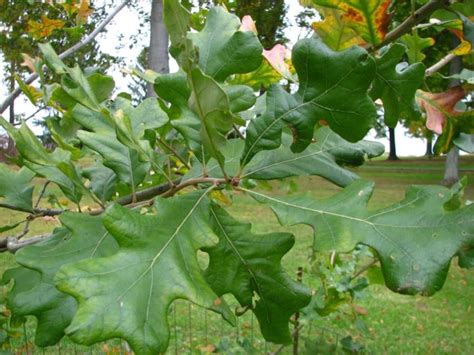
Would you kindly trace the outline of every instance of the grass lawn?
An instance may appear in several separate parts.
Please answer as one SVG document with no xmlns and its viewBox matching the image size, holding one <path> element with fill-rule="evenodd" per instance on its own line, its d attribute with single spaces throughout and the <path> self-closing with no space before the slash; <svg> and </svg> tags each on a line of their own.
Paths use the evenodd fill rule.
<svg viewBox="0 0 474 355">
<path fill-rule="evenodd" d="M 357 305 L 367 310 L 367 314 L 362 317 L 367 327 L 366 332 L 354 326 L 349 316 L 344 316 L 344 310 L 336 315 L 318 319 L 302 328 L 300 353 L 308 353 L 304 345 L 304 338 L 319 339 L 334 343 L 349 334 L 358 342 L 364 345 L 368 353 L 473 353 L 474 346 L 474 272 L 461 269 L 453 262 L 446 283 L 442 291 L 429 298 L 418 296 L 414 297 L 398 295 L 379 285 L 371 285 L 364 293 L 363 297 L 357 301 Z M 226 349 L 225 353 L 259 353 L 279 351 L 284 354 L 292 353 L 291 347 L 284 348 L 264 342 L 259 334 L 256 322 L 248 312 L 239 319 L 239 327 L 233 328 L 221 321 L 218 316 L 182 301 L 177 301 L 171 309 L 169 318 L 171 328 L 170 353 L 189 353 L 191 347 L 194 353 L 204 353 L 215 348 Z M 444 162 L 442 158 L 429 159 L 406 159 L 396 162 L 380 160 L 369 162 L 364 166 L 353 170 L 363 178 L 375 181 L 376 189 L 369 208 L 383 207 L 403 198 L 405 189 L 411 184 L 439 184 L 443 175 Z M 286 230 L 278 226 L 276 219 L 268 208 L 257 203 L 253 199 L 237 194 L 230 209 L 239 219 L 252 222 L 256 233 Z M 309 227 L 300 226 L 289 228 L 297 237 L 297 244 L 283 260 L 284 267 L 293 276 L 299 266 L 306 267 L 312 245 L 312 231 Z M 126 351 L 124 344 L 118 341 L 97 345 L 90 349 L 73 345 L 65 339 L 59 347 L 46 349 L 45 353 L 117 353 Z M 299 192 L 309 191 L 317 197 L 329 197 L 340 189 L 315 176 L 299 179 Z M 468 176 L 468 186 L 464 194 L 467 200 L 474 200 L 474 156 L 463 156 L 460 161 L 461 175 Z M 51 229 L 55 221 L 38 221 L 31 225 L 32 233 L 41 233 Z M 34 320 L 30 320 L 26 328 L 27 350 L 43 353 L 32 345 L 34 325 Z M 25 333 L 21 331 L 14 343 L 14 353 L 26 353 Z M 10 213 L 3 210 L 0 215 L 0 224 L 15 222 L 21 214 Z M 13 257 L 2 254 L 2 265 L 4 269 L 13 264 Z M 271 194 L 281 194 L 286 185 L 273 184 Z M 311 286 L 317 284 L 305 273 L 303 280 Z M 336 352 L 342 351 L 339 345 Z M 232 305 L 237 305 L 229 298 Z"/>
</svg>

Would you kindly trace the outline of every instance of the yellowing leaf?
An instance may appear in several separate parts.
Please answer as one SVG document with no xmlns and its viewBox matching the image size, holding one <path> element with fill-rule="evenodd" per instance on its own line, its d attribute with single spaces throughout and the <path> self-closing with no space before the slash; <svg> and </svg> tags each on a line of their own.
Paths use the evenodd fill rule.
<svg viewBox="0 0 474 355">
<path fill-rule="evenodd" d="M 417 102 L 422 110 L 426 111 L 427 116 L 426 127 L 437 134 L 442 134 L 447 118 L 460 114 L 454 108 L 457 102 L 463 98 L 466 94 L 464 90 L 461 86 L 457 86 L 440 93 L 430 93 L 420 90 L 417 93 Z"/>
<path fill-rule="evenodd" d="M 313 23 L 312 28 L 323 41 L 332 49 L 337 51 L 349 48 L 354 45 L 360 45 L 364 43 L 361 37 L 341 19 L 342 12 L 334 9 L 321 8 L 318 12 L 325 17 L 323 21 Z"/>
<path fill-rule="evenodd" d="M 209 194 L 211 198 L 219 202 L 224 206 L 230 206 L 232 205 L 232 201 L 230 198 L 224 191 L 220 190 L 214 190 Z"/>
<path fill-rule="evenodd" d="M 41 39 L 47 37 L 51 35 L 53 31 L 64 28 L 65 22 L 62 20 L 51 19 L 42 14 L 40 23 L 32 20 L 28 21 L 28 31 L 33 37 L 37 39 Z"/>
<path fill-rule="evenodd" d="M 464 34 L 462 31 L 458 30 L 451 30 L 451 33 L 452 32 L 457 36 L 461 43 L 453 50 L 450 52 L 458 56 L 461 56 L 470 54 L 472 50 L 472 46 L 470 42 L 469 41 L 465 39 Z"/>
<path fill-rule="evenodd" d="M 245 85 L 249 86 L 255 90 L 258 90 L 263 87 L 267 88 L 273 84 L 278 83 L 282 78 L 281 74 L 274 69 L 268 62 L 267 60 L 264 60 L 257 70 L 250 73 L 242 74 L 237 74 L 229 81 L 233 85 Z"/>
<path fill-rule="evenodd" d="M 85 23 L 86 22 L 88 18 L 93 12 L 92 8 L 89 5 L 89 0 L 81 0 L 80 4 L 77 11 L 76 19 L 76 23 L 81 24 Z"/>
<path fill-rule="evenodd" d="M 27 85 L 19 76 L 15 74 L 15 79 L 19 85 L 19 86 L 22 91 L 27 97 L 34 106 L 37 102 L 43 95 L 41 91 L 31 85 Z"/>
<path fill-rule="evenodd" d="M 337 9 L 343 12 L 341 19 L 367 42 L 376 45 L 381 43 L 385 37 L 387 31 L 391 16 L 387 11 L 392 1 L 390 0 L 348 0 L 344 1 L 338 0 L 299 0 L 303 6 L 313 6 L 319 10 L 318 6 Z"/>
</svg>

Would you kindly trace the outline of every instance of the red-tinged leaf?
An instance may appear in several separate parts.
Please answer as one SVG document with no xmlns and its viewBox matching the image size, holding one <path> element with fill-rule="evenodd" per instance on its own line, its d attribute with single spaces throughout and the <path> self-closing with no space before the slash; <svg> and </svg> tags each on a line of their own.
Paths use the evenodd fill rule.
<svg viewBox="0 0 474 355">
<path fill-rule="evenodd" d="M 296 79 L 292 73 L 289 65 L 286 59 L 287 55 L 287 51 L 286 47 L 280 44 L 276 44 L 271 50 L 263 50 L 263 55 L 264 57 L 275 71 L 279 73 L 283 77 L 291 81 L 296 81 Z"/>
<path fill-rule="evenodd" d="M 241 26 L 239 30 L 242 31 L 249 31 L 254 33 L 257 34 L 256 24 L 250 15 L 246 15 L 242 18 L 241 22 Z"/>
<path fill-rule="evenodd" d="M 447 118 L 460 114 L 454 108 L 457 102 L 463 98 L 466 94 L 464 90 L 460 85 L 443 92 L 434 94 L 418 90 L 417 95 L 417 102 L 422 110 L 426 111 L 427 117 L 426 127 L 437 134 L 442 134 L 445 123 Z"/>
</svg>

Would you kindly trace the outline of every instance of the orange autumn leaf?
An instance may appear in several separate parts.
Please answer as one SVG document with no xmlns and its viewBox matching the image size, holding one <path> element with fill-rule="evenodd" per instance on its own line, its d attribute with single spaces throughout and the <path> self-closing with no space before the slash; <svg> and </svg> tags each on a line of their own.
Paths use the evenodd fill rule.
<svg viewBox="0 0 474 355">
<path fill-rule="evenodd" d="M 425 111 L 427 116 L 426 127 L 437 134 L 442 134 L 445 123 L 448 118 L 459 114 L 461 113 L 455 110 L 455 106 L 459 100 L 461 100 L 466 94 L 464 90 L 461 86 L 457 86 L 449 89 L 449 90 L 439 93 L 431 93 L 420 90 L 417 91 L 416 98 L 417 102 L 421 109 Z"/>
<path fill-rule="evenodd" d="M 82 24 L 86 22 L 88 18 L 93 12 L 92 8 L 89 5 L 89 0 L 81 0 L 80 4 L 78 8 L 76 17 L 76 21 L 78 24 Z"/>
<path fill-rule="evenodd" d="M 379 45 L 383 40 L 387 32 L 391 17 L 391 15 L 388 10 L 393 0 L 304 0 L 299 1 L 304 6 L 311 6 L 316 8 L 317 10 L 322 7 L 337 9 L 341 12 L 341 19 L 347 26 L 351 28 L 365 41 L 373 45 Z"/>
<path fill-rule="evenodd" d="M 42 14 L 40 22 L 37 22 L 32 20 L 28 21 L 28 31 L 33 37 L 37 39 L 41 39 L 47 37 L 51 35 L 53 31 L 64 28 L 65 23 L 63 20 L 59 20 L 51 19 Z"/>
</svg>

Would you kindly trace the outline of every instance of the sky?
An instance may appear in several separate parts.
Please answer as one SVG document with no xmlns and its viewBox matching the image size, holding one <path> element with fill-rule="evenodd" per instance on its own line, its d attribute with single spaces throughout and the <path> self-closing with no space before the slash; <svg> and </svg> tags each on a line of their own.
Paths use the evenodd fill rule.
<svg viewBox="0 0 474 355">
<path fill-rule="evenodd" d="M 99 35 L 97 39 L 103 51 L 112 55 L 117 55 L 123 57 L 125 61 L 124 68 L 115 67 L 108 73 L 113 76 L 116 83 L 117 92 L 123 91 L 127 91 L 127 85 L 130 79 L 123 75 L 123 69 L 131 68 L 135 65 L 135 61 L 143 47 L 147 45 L 148 40 L 147 36 L 142 36 L 136 44 L 132 45 L 130 37 L 138 29 L 140 22 L 140 18 L 133 9 L 126 8 L 121 11 L 107 27 L 107 33 Z M 412 138 L 407 136 L 404 128 L 399 126 L 396 130 L 397 154 L 400 156 L 420 156 L 424 154 L 425 150 L 425 140 Z M 289 24 L 286 34 L 290 41 L 290 46 L 296 42 L 300 37 L 306 35 L 296 26 L 295 17 L 303 8 L 299 5 L 298 0 L 286 0 L 288 7 L 287 19 Z M 23 112 L 27 116 L 33 113 L 35 109 L 28 101 L 23 98 L 17 99 L 15 108 L 19 113 Z M 388 153 L 389 144 L 388 139 L 376 139 L 374 130 L 367 135 L 366 139 L 376 140 L 384 144 Z M 138 6 L 143 8 L 149 11 L 151 0 L 137 0 Z M 5 87 L 0 86 L 0 100 L 8 95 L 8 93 Z M 176 71 L 178 68 L 175 62 L 171 58 L 170 65 L 171 71 Z M 122 46 L 117 49 L 117 41 L 120 35 L 122 35 L 120 42 Z M 40 129 L 32 127 L 35 133 L 40 133 Z"/>
</svg>

